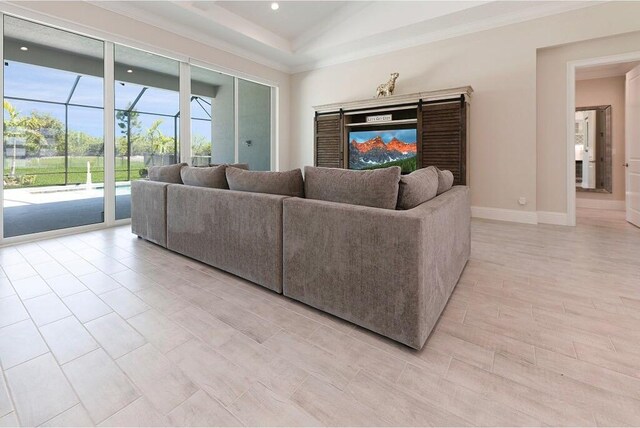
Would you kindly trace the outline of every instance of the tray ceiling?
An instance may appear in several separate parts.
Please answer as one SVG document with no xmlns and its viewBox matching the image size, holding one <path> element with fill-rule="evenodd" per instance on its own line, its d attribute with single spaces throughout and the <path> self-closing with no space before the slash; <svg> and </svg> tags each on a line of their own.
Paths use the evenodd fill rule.
<svg viewBox="0 0 640 428">
<path fill-rule="evenodd" d="M 591 1 L 279 1 L 280 8 L 273 12 L 270 1 L 93 1 L 96 5 L 252 60 L 288 72 L 297 72 L 348 61 L 408 47 L 462 35 L 598 4 Z"/>
</svg>

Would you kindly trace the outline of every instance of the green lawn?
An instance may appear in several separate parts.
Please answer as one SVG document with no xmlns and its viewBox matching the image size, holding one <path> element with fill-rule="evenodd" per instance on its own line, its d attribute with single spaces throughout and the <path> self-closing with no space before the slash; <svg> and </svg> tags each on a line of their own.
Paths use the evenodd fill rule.
<svg viewBox="0 0 640 428">
<path fill-rule="evenodd" d="M 5 158 L 4 173 L 7 188 L 48 186 L 65 184 L 65 166 L 63 157 L 50 157 L 17 161 L 15 175 L 20 184 L 9 184 L 11 168 L 11 158 Z M 92 183 L 104 183 L 104 157 L 81 156 L 77 157 L 69 157 L 67 184 L 86 184 L 87 161 L 91 164 Z M 128 179 L 126 159 L 116 158 L 115 164 L 116 168 L 116 181 L 127 181 Z M 143 162 L 131 160 L 131 180 L 140 178 L 140 170 L 146 167 Z"/>
</svg>

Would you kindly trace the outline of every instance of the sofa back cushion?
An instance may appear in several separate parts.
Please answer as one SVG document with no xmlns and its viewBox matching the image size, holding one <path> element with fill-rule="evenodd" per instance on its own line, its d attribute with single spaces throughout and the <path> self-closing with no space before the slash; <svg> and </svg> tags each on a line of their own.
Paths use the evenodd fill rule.
<svg viewBox="0 0 640 428">
<path fill-rule="evenodd" d="M 451 189 L 454 181 L 454 177 L 451 171 L 447 170 L 442 170 L 438 169 L 438 187 L 437 194 L 439 195 Z"/>
<path fill-rule="evenodd" d="M 148 172 L 148 176 L 149 180 L 154 181 L 177 184 L 183 184 L 181 177 L 181 169 L 188 164 L 185 163 L 176 164 L 163 166 L 153 166 L 149 167 Z"/>
<path fill-rule="evenodd" d="M 403 210 L 408 210 L 428 201 L 436 196 L 439 188 L 439 178 L 438 169 L 431 165 L 430 167 L 419 169 L 411 173 L 400 178 L 397 208 Z"/>
<path fill-rule="evenodd" d="M 249 170 L 249 164 L 245 163 L 225 164 L 221 164 L 211 163 L 210 162 L 209 167 L 223 166 L 230 167 L 241 168 L 239 169 Z"/>
<path fill-rule="evenodd" d="M 228 189 L 228 186 L 225 173 L 226 167 L 224 164 L 219 166 L 211 167 L 200 167 L 184 166 L 180 171 L 182 182 L 186 185 L 223 189 Z"/>
<path fill-rule="evenodd" d="M 231 190 L 280 195 L 299 197 L 304 197 L 304 186 L 302 174 L 300 169 L 282 172 L 258 171 L 250 171 L 230 166 L 226 168 L 226 175 L 227 181 Z"/>
<path fill-rule="evenodd" d="M 395 209 L 398 199 L 398 190 L 401 171 L 401 167 L 394 167 L 365 171 L 351 170 L 335 168 L 305 167 L 305 198 L 388 209 Z"/>
</svg>

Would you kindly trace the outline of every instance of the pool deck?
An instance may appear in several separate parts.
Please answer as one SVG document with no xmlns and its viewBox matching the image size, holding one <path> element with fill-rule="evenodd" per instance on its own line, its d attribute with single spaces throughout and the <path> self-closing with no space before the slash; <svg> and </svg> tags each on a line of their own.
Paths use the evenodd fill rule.
<svg viewBox="0 0 640 428">
<path fill-rule="evenodd" d="M 60 186 L 50 187 L 11 189 L 4 189 L 4 237 L 11 237 L 34 233 L 92 224 L 101 223 L 104 217 L 104 206 L 103 189 L 97 186 L 89 188 L 83 185 L 66 188 Z M 121 187 L 117 193 L 123 193 L 116 196 L 116 219 L 126 218 L 130 217 L 130 197 L 126 185 Z"/>
</svg>

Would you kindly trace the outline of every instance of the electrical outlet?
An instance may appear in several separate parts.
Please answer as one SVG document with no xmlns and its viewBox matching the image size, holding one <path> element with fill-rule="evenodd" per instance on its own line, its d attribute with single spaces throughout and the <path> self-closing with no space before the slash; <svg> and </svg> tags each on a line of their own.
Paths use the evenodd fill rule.
<svg viewBox="0 0 640 428">
<path fill-rule="evenodd" d="M 523 206 L 526 205 L 527 201 L 526 197 L 520 197 L 518 200 L 519 205 Z"/>
</svg>

